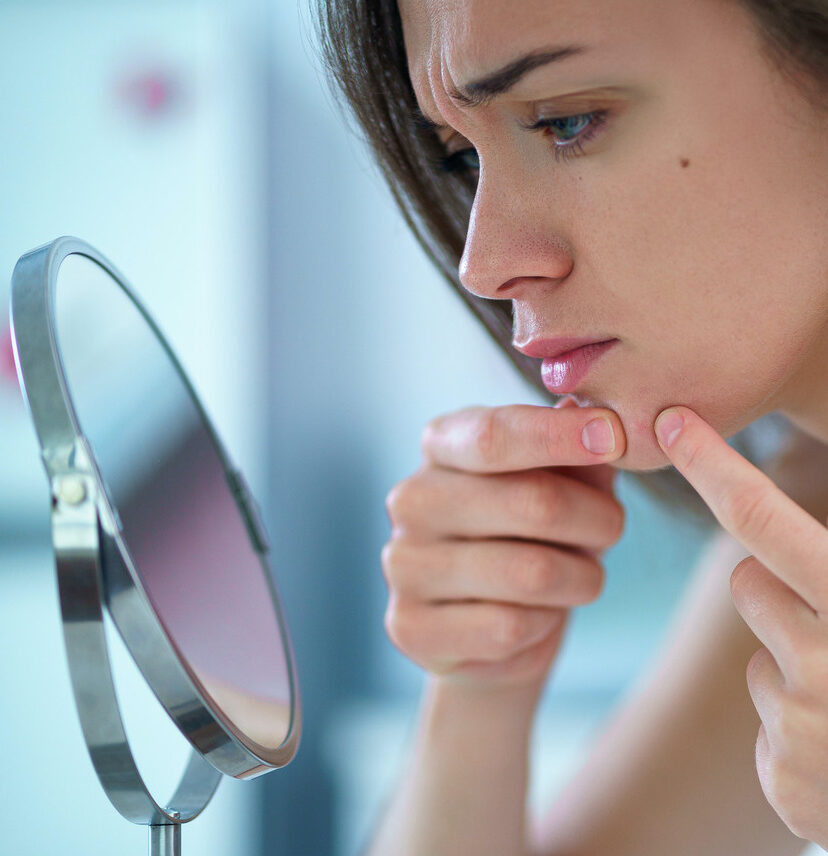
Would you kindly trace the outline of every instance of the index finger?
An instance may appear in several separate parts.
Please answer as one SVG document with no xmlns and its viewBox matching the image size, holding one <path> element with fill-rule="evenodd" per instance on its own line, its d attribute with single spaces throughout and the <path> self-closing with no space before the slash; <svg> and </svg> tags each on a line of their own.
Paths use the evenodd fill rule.
<svg viewBox="0 0 828 856">
<path fill-rule="evenodd" d="M 828 611 L 828 531 L 813 517 L 777 487 L 771 479 L 726 443 L 722 437 L 695 412 L 684 406 L 668 409 L 678 412 L 685 422 L 669 447 L 659 440 L 666 455 L 699 494 L 722 526 L 748 549 L 756 558 L 817 611 Z"/>
<path fill-rule="evenodd" d="M 610 462 L 618 458 L 626 452 L 626 439 L 620 419 L 613 411 L 602 408 L 565 407 L 558 409 L 546 406 L 517 404 L 498 407 L 475 406 L 438 417 L 428 423 L 423 432 L 421 446 L 424 459 L 440 466 L 480 473 L 506 472 L 552 466 L 580 466 Z M 605 453 L 593 453 L 584 446 L 584 428 L 596 418 L 612 427 L 612 450 Z"/>
</svg>

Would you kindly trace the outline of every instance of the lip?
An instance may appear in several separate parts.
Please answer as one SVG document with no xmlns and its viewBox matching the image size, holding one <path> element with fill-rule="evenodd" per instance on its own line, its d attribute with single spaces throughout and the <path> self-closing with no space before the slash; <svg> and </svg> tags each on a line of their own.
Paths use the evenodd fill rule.
<svg viewBox="0 0 828 856">
<path fill-rule="evenodd" d="M 541 368 L 541 376 L 545 387 L 551 392 L 557 394 L 573 393 L 584 379 L 595 362 L 615 345 L 620 340 L 614 339 L 602 342 L 593 342 L 543 360 Z"/>
<path fill-rule="evenodd" d="M 527 356 L 535 358 L 545 358 L 552 359 L 587 345 L 595 343 L 603 343 L 609 341 L 618 341 L 608 337 L 591 337 L 564 337 L 529 340 L 525 345 L 512 344 L 515 349 Z"/>
</svg>

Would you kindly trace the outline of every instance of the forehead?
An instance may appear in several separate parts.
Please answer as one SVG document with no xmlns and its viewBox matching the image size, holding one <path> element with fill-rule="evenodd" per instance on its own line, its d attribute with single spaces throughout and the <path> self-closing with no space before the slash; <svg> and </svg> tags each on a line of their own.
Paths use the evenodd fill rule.
<svg viewBox="0 0 828 856">
<path fill-rule="evenodd" d="M 428 53 L 438 44 L 449 45 L 466 56 L 473 57 L 482 40 L 490 41 L 507 23 L 510 36 L 531 35 L 540 26 L 547 30 L 563 29 L 576 23 L 605 17 L 601 10 L 604 6 L 612 8 L 613 0 L 497 0 L 397 0 L 409 55 Z M 614 0 L 623 4 L 625 0 Z"/>
<path fill-rule="evenodd" d="M 599 56 L 606 62 L 628 63 L 631 57 L 644 52 L 653 59 L 667 50 L 669 59 L 669 44 L 681 39 L 690 7 L 710 3 L 721 5 L 722 0 L 550 0 L 398 0 L 411 81 L 422 107 L 430 109 L 449 83 L 458 86 L 503 67 L 527 51 L 574 46 L 584 47 L 583 58 Z M 582 59 L 567 62 L 567 72 L 575 63 L 581 65 Z"/>
<path fill-rule="evenodd" d="M 568 42 L 577 37 L 598 39 L 610 28 L 609 19 L 618 20 L 618 7 L 630 6 L 628 0 L 471 0 L 398 0 L 410 73 L 413 81 L 424 80 L 430 69 L 443 65 L 453 78 L 455 73 L 472 78 L 514 58 L 515 47 L 536 47 L 544 43 Z"/>
</svg>

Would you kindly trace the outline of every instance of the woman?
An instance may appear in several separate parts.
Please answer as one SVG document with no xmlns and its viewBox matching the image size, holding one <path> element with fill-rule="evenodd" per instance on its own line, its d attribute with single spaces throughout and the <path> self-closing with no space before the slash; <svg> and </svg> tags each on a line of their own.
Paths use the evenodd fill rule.
<svg viewBox="0 0 828 856">
<path fill-rule="evenodd" d="M 423 432 L 423 466 L 388 494 L 392 536 L 381 557 L 390 593 L 386 625 L 393 643 L 429 672 L 418 739 L 409 770 L 377 833 L 371 854 L 637 854 L 795 854 L 810 840 L 828 846 L 828 335 L 828 145 L 828 10 L 823 0 L 383 0 L 332 0 L 321 5 L 326 61 L 370 140 L 403 212 L 428 251 L 520 369 L 551 394 L 558 407 L 469 408 L 433 419 Z M 580 772 L 537 822 L 525 823 L 529 731 L 544 681 L 560 647 L 568 608 L 597 598 L 604 579 L 599 557 L 623 533 L 624 513 L 612 490 L 616 470 L 634 471 L 650 487 L 673 466 L 713 515 L 718 530 L 695 574 L 660 662 L 617 713 Z M 771 412 L 786 419 L 792 442 L 765 473 L 723 441 Z M 684 419 L 660 436 L 658 416 L 673 405 Z M 583 342 L 608 344 L 555 357 Z"/>
</svg>

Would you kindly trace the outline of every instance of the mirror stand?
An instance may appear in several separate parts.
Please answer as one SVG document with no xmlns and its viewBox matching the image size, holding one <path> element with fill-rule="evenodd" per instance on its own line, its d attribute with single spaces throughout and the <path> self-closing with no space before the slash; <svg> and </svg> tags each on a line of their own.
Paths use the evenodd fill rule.
<svg viewBox="0 0 828 856">
<path fill-rule="evenodd" d="M 149 843 L 149 856 L 181 856 L 181 828 L 179 823 L 168 824 L 150 825 L 149 830 L 150 834 Z"/>
<path fill-rule="evenodd" d="M 148 826 L 150 856 L 181 856 L 181 825 L 197 817 L 212 798 L 222 775 L 248 780 L 287 765 L 297 752 L 301 730 L 301 705 L 292 646 L 269 565 L 269 547 L 253 496 L 219 439 L 192 386 L 161 331 L 117 269 L 91 245 L 67 235 L 21 256 L 13 272 L 11 297 L 12 345 L 21 388 L 34 425 L 50 488 L 52 532 L 63 632 L 71 683 L 84 739 L 98 779 L 111 803 L 130 822 Z M 162 806 L 151 795 L 130 748 L 118 699 L 104 620 L 109 618 L 153 694 L 191 747 L 185 768 L 171 799 Z"/>
<path fill-rule="evenodd" d="M 84 439 L 79 437 L 67 458 L 73 472 L 52 478 L 52 531 L 64 635 L 72 687 L 83 733 L 92 762 L 103 788 L 113 805 L 127 820 L 149 826 L 149 856 L 181 856 L 181 824 L 193 819 L 207 806 L 218 785 L 222 775 L 193 749 L 186 768 L 170 803 L 178 808 L 162 808 L 150 794 L 141 776 L 129 745 L 118 702 L 105 632 L 103 607 L 107 591 L 104 541 L 108 537 L 106 520 L 99 510 L 95 484 Z"/>
</svg>

